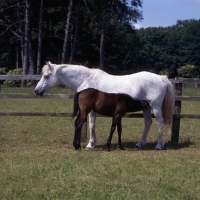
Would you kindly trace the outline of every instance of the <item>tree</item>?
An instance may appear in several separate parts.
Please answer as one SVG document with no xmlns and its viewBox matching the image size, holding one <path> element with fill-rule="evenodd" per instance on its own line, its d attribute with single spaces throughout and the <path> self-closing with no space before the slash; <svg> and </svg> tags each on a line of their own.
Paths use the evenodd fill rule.
<svg viewBox="0 0 200 200">
<path fill-rule="evenodd" d="M 105 52 L 106 52 L 105 48 L 106 38 L 113 37 L 110 35 L 106 35 L 106 31 L 108 27 L 114 24 L 116 25 L 114 26 L 118 26 L 121 24 L 125 25 L 129 24 L 129 26 L 132 22 L 136 22 L 138 20 L 142 19 L 142 15 L 140 11 L 136 8 L 143 6 L 142 5 L 140 0 L 132 0 L 129 4 L 129 1 L 111 0 L 106 0 L 98 1 L 90 0 L 86 6 L 88 7 L 90 19 L 91 19 L 91 22 L 89 27 L 93 29 L 93 33 L 95 34 L 95 37 L 99 36 L 100 40 L 99 44 L 100 69 L 104 69 Z"/>
<path fill-rule="evenodd" d="M 25 75 L 27 75 L 28 74 L 29 64 L 30 42 L 30 8 L 31 10 L 30 5 L 30 0 L 26 0 L 25 7 L 25 23 L 24 40 L 24 48 L 23 65 L 23 70 L 22 74 Z M 22 80 L 22 87 L 25 87 L 26 85 L 26 81 L 24 80 Z"/>
<path fill-rule="evenodd" d="M 38 45 L 37 60 L 37 74 L 40 74 L 41 70 L 41 62 L 42 46 L 42 34 L 43 20 L 43 16 L 44 4 L 44 0 L 41 0 L 40 7 L 39 21 L 39 25 L 38 38 Z"/>
<path fill-rule="evenodd" d="M 70 25 L 70 21 L 72 13 L 73 0 L 70 0 L 68 7 L 67 18 L 65 28 L 65 33 L 63 46 L 62 55 L 62 63 L 66 63 L 66 59 L 68 47 L 67 42 L 68 44 L 69 29 Z"/>
</svg>

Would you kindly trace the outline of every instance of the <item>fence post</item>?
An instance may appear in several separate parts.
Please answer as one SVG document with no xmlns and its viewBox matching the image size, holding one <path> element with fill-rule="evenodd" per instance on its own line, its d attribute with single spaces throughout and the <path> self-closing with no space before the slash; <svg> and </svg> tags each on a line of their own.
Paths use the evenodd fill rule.
<svg viewBox="0 0 200 200">
<path fill-rule="evenodd" d="M 81 142 L 86 142 L 87 138 L 87 120 L 86 120 L 83 125 L 81 131 Z"/>
<path fill-rule="evenodd" d="M 172 133 L 171 140 L 172 144 L 177 144 L 179 140 L 180 121 L 181 105 L 181 101 L 179 100 L 177 101 L 175 101 L 174 112 L 175 116 L 173 118 L 172 129 Z M 182 83 L 180 82 L 178 77 L 175 77 L 175 95 L 178 96 L 182 96 Z"/>
</svg>

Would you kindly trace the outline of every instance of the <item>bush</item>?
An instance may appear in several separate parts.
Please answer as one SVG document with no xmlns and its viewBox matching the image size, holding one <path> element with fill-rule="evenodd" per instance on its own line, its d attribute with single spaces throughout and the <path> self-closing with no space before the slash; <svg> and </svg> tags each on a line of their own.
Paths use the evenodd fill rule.
<svg viewBox="0 0 200 200">
<path fill-rule="evenodd" d="M 4 85 L 8 87 L 20 87 L 21 85 L 21 80 L 17 81 L 19 80 L 6 80 L 5 82 L 4 80 Z M 11 70 L 6 74 L 9 75 L 22 75 L 22 68 L 18 68 L 18 69 Z"/>
<path fill-rule="evenodd" d="M 6 75 L 6 68 L 0 68 L 0 75 Z M 2 80 L 1 82 L 0 80 L 0 84 L 3 84 L 4 80 Z"/>
<path fill-rule="evenodd" d="M 187 64 L 187 65 L 179 67 L 177 70 L 178 74 L 179 77 L 188 78 L 198 78 L 200 77 L 199 73 L 200 75 L 199 67 L 195 66 L 196 65 Z"/>
<path fill-rule="evenodd" d="M 6 75 L 6 68 L 0 68 L 0 75 Z"/>
<path fill-rule="evenodd" d="M 169 69 L 167 68 L 162 69 L 159 73 L 161 75 L 167 75 L 169 77 L 171 73 Z"/>
</svg>

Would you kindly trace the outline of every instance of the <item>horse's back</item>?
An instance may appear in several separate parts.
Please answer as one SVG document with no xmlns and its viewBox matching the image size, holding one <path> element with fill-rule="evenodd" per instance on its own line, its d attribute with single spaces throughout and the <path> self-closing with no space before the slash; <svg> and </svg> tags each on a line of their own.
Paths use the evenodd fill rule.
<svg viewBox="0 0 200 200">
<path fill-rule="evenodd" d="M 165 94 L 166 88 L 166 84 L 163 80 L 162 76 L 153 73 L 147 72 L 140 72 L 128 75 L 118 76 L 111 75 L 100 71 L 96 71 L 96 73 L 100 76 L 92 76 L 96 78 L 95 79 L 90 81 L 88 84 L 92 87 L 107 93 L 124 93 L 129 95 L 133 98 L 135 99 L 146 100 L 150 102 L 153 101 L 160 99 L 163 100 Z"/>
</svg>

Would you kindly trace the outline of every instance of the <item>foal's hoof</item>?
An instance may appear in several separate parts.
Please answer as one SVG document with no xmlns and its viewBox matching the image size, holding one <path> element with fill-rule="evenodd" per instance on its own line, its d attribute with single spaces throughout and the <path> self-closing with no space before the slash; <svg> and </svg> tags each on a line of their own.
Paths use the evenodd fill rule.
<svg viewBox="0 0 200 200">
<path fill-rule="evenodd" d="M 125 150 L 123 146 L 118 147 L 121 149 L 119 150 Z"/>
<path fill-rule="evenodd" d="M 110 149 L 108 147 L 107 150 L 108 151 L 110 152 Z"/>
<path fill-rule="evenodd" d="M 110 151 L 110 147 L 107 147 L 107 151 Z"/>
</svg>

